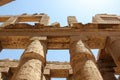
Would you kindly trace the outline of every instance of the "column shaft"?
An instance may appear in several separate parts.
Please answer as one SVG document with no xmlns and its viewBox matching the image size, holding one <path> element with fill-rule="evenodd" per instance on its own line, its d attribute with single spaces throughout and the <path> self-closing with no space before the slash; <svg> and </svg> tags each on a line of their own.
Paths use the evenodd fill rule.
<svg viewBox="0 0 120 80">
<path fill-rule="evenodd" d="M 0 80 L 2 80 L 2 73 L 0 71 Z"/>
<path fill-rule="evenodd" d="M 68 77 L 67 80 L 74 80 L 73 77 Z"/>
<path fill-rule="evenodd" d="M 103 78 L 103 80 L 117 80 L 114 74 L 114 72 L 113 67 L 110 67 L 114 65 L 113 64 L 109 62 L 113 62 L 112 61 L 98 60 L 97 63 L 97 65 L 100 71 Z"/>
<path fill-rule="evenodd" d="M 74 79 L 72 80 L 103 80 L 103 79 L 97 67 L 96 66 L 95 62 L 93 61 L 95 61 L 94 57 L 91 52 L 85 45 L 81 40 L 77 41 L 76 41 L 72 43 L 71 42 L 70 49 L 71 61 L 71 65 L 73 69 L 73 77 Z"/>
<path fill-rule="evenodd" d="M 51 77 L 49 76 L 45 76 L 46 78 L 46 80 L 51 80 Z"/>
<path fill-rule="evenodd" d="M 104 80 L 117 80 L 112 72 L 101 72 L 102 75 Z"/>
<path fill-rule="evenodd" d="M 21 57 L 20 62 L 18 67 L 18 71 L 16 71 L 16 72 L 12 78 L 12 80 L 46 80 L 44 76 L 43 75 L 43 66 L 45 65 L 43 65 L 45 62 L 46 46 L 46 44 L 38 40 L 34 40 L 28 47 L 25 51 Z"/>
<path fill-rule="evenodd" d="M 0 42 L 0 52 L 1 52 L 3 48 L 1 42 L 0 40 Z"/>
<path fill-rule="evenodd" d="M 118 80 L 120 80 L 120 76 L 119 75 Z"/>
<path fill-rule="evenodd" d="M 119 68 L 120 68 L 120 37 L 110 37 L 108 40 L 108 44 L 107 42 L 108 46 L 105 46 L 108 48 L 106 48 L 109 54 L 110 52 L 111 54 L 111 55 L 114 61 Z"/>
</svg>

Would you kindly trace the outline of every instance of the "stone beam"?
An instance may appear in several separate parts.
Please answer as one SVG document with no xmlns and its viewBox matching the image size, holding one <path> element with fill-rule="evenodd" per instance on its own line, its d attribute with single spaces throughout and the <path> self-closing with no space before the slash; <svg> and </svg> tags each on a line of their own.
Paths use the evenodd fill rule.
<svg viewBox="0 0 120 80">
<path fill-rule="evenodd" d="M 60 62 L 62 63 L 58 62 L 51 62 L 47 64 L 46 63 L 45 71 L 44 69 L 44 74 L 47 76 L 59 78 L 65 78 L 69 77 L 69 75 L 73 74 L 72 69 L 69 63 L 65 62 L 66 63 L 62 62 L 64 63 Z"/>
<path fill-rule="evenodd" d="M 42 19 L 41 18 L 45 16 L 46 18 L 46 16 L 49 17 L 45 14 L 24 14 L 20 15 L 14 15 L 18 17 L 18 22 L 38 22 Z M 0 22 L 5 22 L 12 17 L 15 17 L 12 15 L 7 15 L 5 16 L 0 16 Z"/>
<path fill-rule="evenodd" d="M 13 0 L 0 0 L 0 6 L 2 6 L 10 2 L 15 1 Z"/>
<path fill-rule="evenodd" d="M 12 32 L 13 33 L 17 32 L 21 33 L 16 35 L 20 36 L 19 35 L 21 36 L 24 35 L 26 36 L 29 35 L 29 31 L 31 34 L 33 36 L 34 34 L 34 37 L 36 33 L 37 36 L 38 33 L 36 32 L 39 32 L 39 35 L 44 36 L 56 36 L 57 33 L 57 36 L 82 36 L 82 37 L 91 35 L 98 36 L 111 36 L 109 35 L 113 36 L 116 35 L 114 36 L 118 35 L 118 34 L 120 31 L 119 26 L 120 28 L 120 25 L 111 25 L 111 27 L 109 23 L 109 25 L 95 24 L 86 25 L 82 25 L 83 28 L 79 29 L 80 28 L 76 29 L 66 27 L 56 28 L 55 28 L 51 26 L 45 27 L 46 26 L 42 26 L 45 28 L 40 28 L 42 27 L 38 26 L 41 27 L 36 29 L 36 26 L 31 26 L 28 24 L 16 24 L 11 26 L 10 24 L 10 28 L 5 29 L 1 29 L 0 27 L 0 36 L 2 36 L 2 32 L 4 34 L 4 32 L 8 32 L 4 35 L 6 36 L 10 36 L 10 35 L 12 36 L 13 34 L 10 34 L 11 30 Z M 109 27 L 102 29 L 104 28 L 99 28 L 103 26 L 107 26 Z M 27 34 L 25 33 L 26 31 L 27 33 Z M 35 32 L 33 33 L 31 33 L 31 32 Z M 28 27 L 23 27 L 26 26 Z M 92 29 L 90 28 L 93 27 Z M 13 35 L 15 36 L 15 34 Z"/>
<path fill-rule="evenodd" d="M 21 40 L 25 39 L 23 40 L 27 43 L 30 41 L 28 41 L 30 36 L 47 36 L 47 37 L 52 39 L 53 41 L 48 42 L 49 49 L 56 49 L 54 48 L 58 49 L 60 48 L 65 49 L 68 49 L 69 47 L 69 43 L 70 37 L 75 37 L 76 40 L 82 39 L 81 40 L 85 41 L 88 46 L 93 49 L 97 48 L 102 49 L 105 47 L 106 38 L 109 36 L 119 36 L 120 30 L 118 29 L 105 30 L 101 29 L 79 29 L 63 28 L 49 28 L 33 29 L 26 29 L 22 28 L 24 29 L 0 29 L 0 40 L 3 47 L 4 48 L 23 48 L 27 47 L 25 45 L 21 46 L 23 44 L 20 44 L 21 43 L 25 43 L 23 42 L 18 43 L 18 39 L 19 40 Z M 61 42 L 59 41 L 62 39 L 58 39 L 62 37 L 64 39 L 66 39 Z M 55 41 L 56 38 L 58 41 L 59 42 L 55 42 Z M 17 44 L 13 44 L 13 42 L 17 43 Z M 62 47 L 62 45 L 64 45 L 63 48 Z M 19 44 L 20 45 L 16 46 L 18 44 Z M 20 26 L 15 26 L 18 27 Z M 23 38 L 21 38 L 22 37 L 23 35 Z M 56 35 L 57 33 L 57 37 Z M 49 41 L 49 39 L 47 40 Z M 67 38 L 64 38 L 65 37 Z M 12 45 L 9 45 L 10 44 Z M 56 45 L 57 44 L 59 45 Z"/>
<path fill-rule="evenodd" d="M 50 45 L 48 45 L 49 46 L 49 49 L 52 49 L 53 48 L 53 49 L 59 49 L 59 48 L 62 48 L 62 49 L 68 49 L 69 48 L 69 41 L 66 41 L 70 39 L 70 37 L 75 37 L 76 40 L 82 39 L 81 40 L 85 41 L 88 46 L 93 49 L 95 49 L 95 48 L 103 49 L 105 46 L 106 39 L 108 36 L 119 36 L 119 33 L 120 33 L 120 29 L 116 28 L 114 29 L 111 28 L 111 29 L 91 29 L 89 28 L 90 26 L 95 27 L 96 25 L 95 24 L 92 24 L 88 26 L 87 24 L 86 26 L 83 27 L 87 27 L 88 29 L 85 29 L 83 28 L 83 29 L 73 29 L 73 28 L 68 28 L 67 26 L 66 28 L 38 28 L 37 29 L 32 26 L 26 25 L 25 24 L 24 25 L 23 24 L 21 25 L 21 24 L 15 25 L 16 26 L 12 25 L 13 28 L 10 29 L 8 28 L 7 29 L 5 28 L 5 29 L 0 29 L 0 40 L 3 47 L 3 48 L 12 48 L 12 45 L 16 45 L 11 43 L 11 41 L 8 39 L 7 38 L 9 38 L 9 37 L 14 37 L 14 39 L 12 39 L 13 40 L 15 39 L 16 40 L 16 36 L 19 37 L 23 36 L 27 38 L 27 41 L 29 42 L 28 39 L 29 39 L 29 36 L 47 36 L 47 37 L 67 37 L 67 39 L 64 41 L 63 42 L 59 42 L 60 40 L 58 42 L 55 42 L 53 41 L 54 43 L 52 44 L 52 42 L 49 42 L 48 44 L 51 43 Z M 18 45 L 18 47 L 17 46 L 13 46 L 13 48 L 17 47 L 17 48 L 25 48 L 25 46 L 21 46 L 21 47 L 19 47 L 21 44 Z M 22 27 L 25 26 L 26 28 L 22 28 L 20 29 L 19 27 Z M 11 47 L 9 47 L 10 45 L 6 45 L 11 43 Z M 62 48 L 62 45 L 64 45 L 63 48 Z M 8 27 L 10 27 L 9 25 Z M 48 39 L 48 41 L 50 40 Z M 56 44 L 58 44 L 57 46 Z M 55 39 L 55 38 L 52 38 Z M 5 43 L 5 46 L 4 43 Z M 56 36 L 56 35 L 58 35 Z M 8 43 L 6 44 L 6 43 Z M 98 25 L 97 25 L 98 26 Z M 117 26 L 117 25 L 116 25 Z M 44 27 L 44 26 L 43 26 Z M 25 39 L 24 39 L 25 40 Z M 7 40 L 8 40 L 8 41 Z M 13 41 L 14 42 L 14 41 Z M 16 41 L 17 42 L 17 41 Z M 23 43 L 23 42 L 22 42 Z"/>
<path fill-rule="evenodd" d="M 55 38 L 52 38 L 52 39 L 57 39 L 58 40 L 58 42 L 53 41 L 53 42 L 48 42 L 49 45 L 48 45 L 49 47 L 48 47 L 49 49 L 60 49 L 61 47 L 62 49 L 68 49 L 69 48 L 69 41 L 68 41 L 70 39 L 70 37 L 74 37 L 76 40 L 79 40 L 80 39 L 86 42 L 89 47 L 94 49 L 95 48 L 103 49 L 106 41 L 106 39 L 108 36 L 119 36 L 120 29 L 117 28 L 114 29 L 114 28 L 113 29 L 112 28 L 109 30 L 109 29 L 91 29 L 89 28 L 90 27 L 92 26 L 92 27 L 95 27 L 96 25 L 95 24 L 91 24 L 91 25 L 86 25 L 84 27 L 87 27 L 88 29 L 73 29 L 73 28 L 39 28 L 39 29 L 33 28 L 33 26 L 25 25 L 25 24 L 23 24 L 21 25 L 21 24 L 15 25 L 16 26 L 12 25 L 12 28 L 11 29 L 9 29 L 11 26 L 8 26 L 7 29 L 5 28 L 5 29 L 0 29 L 0 40 L 3 47 L 3 48 L 25 48 L 26 46 L 21 46 L 22 44 L 18 43 L 18 40 L 21 40 L 21 39 L 16 40 L 17 39 L 17 37 L 21 38 L 21 36 L 23 36 L 27 38 L 26 41 L 29 42 L 28 40 L 29 39 L 29 36 L 47 36 L 51 38 L 51 37 L 55 37 Z M 67 37 L 67 39 L 62 42 L 60 42 L 61 39 L 59 39 L 59 40 L 57 39 L 57 37 Z M 12 38 L 14 37 L 15 38 L 10 40 L 7 38 L 12 37 Z M 14 44 L 12 42 L 15 42 L 15 43 L 20 44 L 16 46 L 16 44 Z M 10 45 L 7 45 L 7 44 L 11 44 L 11 46 Z M 101 25 L 97 25 L 97 26 L 101 26 Z M 26 28 L 24 28 L 24 25 Z M 21 27 L 21 29 L 18 28 Z M 57 34 L 57 37 L 56 37 L 56 34 Z M 48 39 L 48 41 L 50 40 Z M 24 42 L 22 42 L 23 44 Z M 49 43 L 51 43 L 50 45 Z M 56 44 L 58 44 L 57 46 Z M 14 40 L 14 41 L 11 41 Z M 5 46 L 4 43 L 5 43 Z M 102 26 L 104 26 L 102 25 Z M 116 26 L 118 26 L 116 25 Z M 16 37 L 16 36 L 18 36 Z M 8 43 L 6 44 L 6 43 Z M 110 26 L 110 25 L 109 25 Z M 23 28 L 22 27 L 23 27 Z M 99 31 L 98 31 L 99 30 Z M 8 37 L 9 36 L 9 37 Z M 22 39 L 23 40 L 23 39 Z M 24 39 L 25 40 L 25 39 Z M 16 40 L 16 41 L 15 41 Z M 21 42 L 21 41 L 20 41 Z M 14 46 L 13 46 L 14 45 Z M 63 46 L 64 45 L 64 46 Z"/>
<path fill-rule="evenodd" d="M 94 16 L 92 20 L 93 24 L 94 23 L 102 24 L 100 23 L 105 24 L 120 24 L 120 16 L 119 16 L 112 14 L 107 15 L 109 14 L 98 14 Z"/>
<path fill-rule="evenodd" d="M 18 17 L 19 16 L 13 16 L 11 17 L 5 22 L 1 25 L 0 24 L 0 28 L 1 26 L 2 28 L 7 26 L 13 24 L 17 23 Z"/>
</svg>

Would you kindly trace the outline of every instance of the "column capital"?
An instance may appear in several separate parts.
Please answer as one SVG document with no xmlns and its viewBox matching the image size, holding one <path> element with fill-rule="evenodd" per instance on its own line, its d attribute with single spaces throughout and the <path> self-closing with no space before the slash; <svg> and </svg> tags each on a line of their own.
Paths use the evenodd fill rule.
<svg viewBox="0 0 120 80">
<path fill-rule="evenodd" d="M 46 59 L 47 47 L 47 43 L 42 41 L 39 41 L 37 38 L 33 40 L 25 50 L 21 57 L 21 59 L 20 66 L 22 63 L 23 65 L 25 61 L 26 62 L 28 60 L 33 59 L 37 59 L 43 62 L 44 65 L 46 63 Z"/>
<path fill-rule="evenodd" d="M 71 43 L 70 44 L 70 51 L 71 59 L 72 61 L 77 60 L 77 59 L 87 57 L 85 58 L 91 59 L 95 60 L 95 59 L 91 51 L 90 50 L 86 44 L 81 40 L 76 40 L 78 41 L 75 41 Z M 94 58 L 94 59 L 93 59 L 93 58 Z"/>
</svg>

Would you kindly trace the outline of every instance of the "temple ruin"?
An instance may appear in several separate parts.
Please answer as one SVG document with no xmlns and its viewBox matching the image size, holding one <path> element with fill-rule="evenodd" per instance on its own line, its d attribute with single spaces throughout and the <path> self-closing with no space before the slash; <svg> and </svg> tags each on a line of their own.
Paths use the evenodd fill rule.
<svg viewBox="0 0 120 80">
<path fill-rule="evenodd" d="M 67 78 L 67 80 L 117 80 L 115 76 L 115 74 L 119 75 L 120 73 L 120 40 L 120 16 L 109 14 L 98 14 L 93 17 L 92 23 L 84 24 L 78 22 L 75 16 L 69 16 L 67 17 L 68 25 L 63 27 L 61 27 L 60 23 L 56 22 L 51 24 L 49 24 L 50 18 L 47 14 L 42 13 L 28 14 L 25 13 L 21 15 L 10 15 L 0 16 L 0 22 L 2 23 L 0 26 L 0 51 L 3 49 L 25 49 L 24 53 L 21 56 L 20 60 L 0 60 L 0 80 L 51 80 L 51 77 L 60 78 Z M 66 62 L 47 62 L 46 59 L 47 49 L 68 49 L 70 54 L 70 63 Z M 97 60 L 95 58 L 91 51 L 91 49 L 99 49 Z M 34 22 L 35 24 L 33 25 L 29 24 L 30 22 Z M 1 5 L 4 3 L 0 4 Z"/>
</svg>

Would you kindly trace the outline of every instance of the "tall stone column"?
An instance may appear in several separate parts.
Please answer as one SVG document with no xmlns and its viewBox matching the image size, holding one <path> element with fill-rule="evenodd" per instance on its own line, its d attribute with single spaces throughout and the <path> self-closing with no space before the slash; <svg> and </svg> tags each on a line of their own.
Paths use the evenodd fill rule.
<svg viewBox="0 0 120 80">
<path fill-rule="evenodd" d="M 106 51 L 111 54 L 112 57 L 118 68 L 120 68 L 120 37 L 109 37 L 107 41 Z"/>
<path fill-rule="evenodd" d="M 71 76 L 66 79 L 68 80 L 74 80 L 72 76 Z"/>
<path fill-rule="evenodd" d="M 100 71 L 103 78 L 103 80 L 117 80 L 114 74 L 114 70 L 113 69 L 110 65 L 114 65 L 111 63 L 109 62 L 111 61 L 107 62 L 103 60 L 98 60 L 97 63 L 97 65 Z"/>
<path fill-rule="evenodd" d="M 46 48 L 46 43 L 37 39 L 33 40 L 33 41 L 24 52 L 21 57 L 20 62 L 18 68 L 18 69 L 12 78 L 12 80 L 46 80 L 43 74 L 43 70 L 45 62 L 47 47 Z"/>
<path fill-rule="evenodd" d="M 0 71 L 0 80 L 2 80 L 2 73 Z"/>
<path fill-rule="evenodd" d="M 113 73 L 111 72 L 101 72 L 104 80 L 117 80 Z"/>
<path fill-rule="evenodd" d="M 120 80 L 120 76 L 119 75 L 118 80 Z"/>
<path fill-rule="evenodd" d="M 80 40 L 76 41 L 71 42 L 70 47 L 70 54 L 71 58 L 70 62 L 73 69 L 73 77 L 74 79 L 72 80 L 103 80 L 103 79 L 97 67 L 96 68 L 95 59 L 91 52 L 84 43 Z"/>
<path fill-rule="evenodd" d="M 46 78 L 46 80 L 51 80 L 51 77 L 49 76 L 45 76 Z"/>
</svg>

